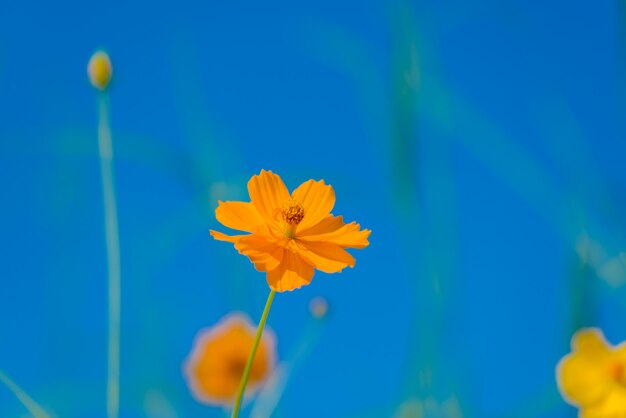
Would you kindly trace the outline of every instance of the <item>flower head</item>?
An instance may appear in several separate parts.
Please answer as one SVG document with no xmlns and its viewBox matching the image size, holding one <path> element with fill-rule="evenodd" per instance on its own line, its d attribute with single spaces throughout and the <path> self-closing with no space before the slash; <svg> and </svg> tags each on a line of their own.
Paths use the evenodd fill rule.
<svg viewBox="0 0 626 418">
<path fill-rule="evenodd" d="M 281 292 L 294 290 L 310 283 L 315 268 L 326 273 L 337 273 L 347 266 L 354 267 L 355 259 L 344 249 L 349 248 L 361 249 L 369 245 L 370 230 L 360 230 L 360 225 L 354 222 L 346 224 L 341 216 L 334 216 L 330 213 L 335 203 L 334 189 L 322 181 L 309 180 L 303 183 L 290 194 L 280 177 L 270 171 L 262 170 L 260 174 L 252 177 L 247 184 L 251 202 L 220 202 L 215 215 L 223 225 L 250 234 L 229 236 L 216 231 L 209 231 L 215 239 L 234 243 L 235 248 L 250 259 L 257 270 L 267 273 L 266 278 L 271 289 Z"/>
<path fill-rule="evenodd" d="M 611 346 L 605 339 L 601 331 L 596 328 L 579 330 L 574 336 L 571 343 L 572 352 L 566 356 L 559 362 L 556 372 L 557 383 L 560 391 L 566 401 L 579 408 L 581 418 L 613 418 L 626 417 L 626 344 L 621 344 L 616 347 Z"/>
<path fill-rule="evenodd" d="M 231 406 L 236 396 L 246 363 L 250 354 L 255 336 L 255 328 L 246 316 L 238 313 L 233 313 L 224 318 L 216 325 L 210 328 L 200 331 L 196 337 L 192 351 L 184 363 L 184 374 L 191 392 L 198 401 L 208 404 L 215 405 Z M 266 330 L 259 344 L 252 366 L 246 390 L 247 395 L 252 393 L 268 378 L 274 367 L 276 357 L 275 340 L 271 331 Z"/>
<path fill-rule="evenodd" d="M 87 70 L 89 79 L 92 85 L 99 90 L 105 90 L 111 80 L 112 74 L 112 65 L 109 57 L 107 53 L 103 51 L 98 51 L 93 54 L 89 61 Z"/>
</svg>

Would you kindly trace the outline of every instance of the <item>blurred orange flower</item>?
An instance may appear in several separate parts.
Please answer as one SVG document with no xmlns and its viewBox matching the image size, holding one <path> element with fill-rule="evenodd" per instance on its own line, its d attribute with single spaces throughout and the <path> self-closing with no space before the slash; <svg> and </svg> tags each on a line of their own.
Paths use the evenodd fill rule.
<svg viewBox="0 0 626 418">
<path fill-rule="evenodd" d="M 209 231 L 215 239 L 234 243 L 235 248 L 250 259 L 258 271 L 267 272 L 266 278 L 271 289 L 280 292 L 293 290 L 310 283 L 314 273 L 314 268 L 327 273 L 337 273 L 347 266 L 353 267 L 356 261 L 344 248 L 363 248 L 369 245 L 370 230 L 360 230 L 360 225 L 353 222 L 345 225 L 341 216 L 336 217 L 330 213 L 335 203 L 335 194 L 333 188 L 322 181 L 307 180 L 290 194 L 280 177 L 270 171 L 262 170 L 260 174 L 252 177 L 247 184 L 251 202 L 220 202 L 215 216 L 224 226 L 251 234 L 230 236 L 216 231 Z"/>
<path fill-rule="evenodd" d="M 252 348 L 256 329 L 244 314 L 234 313 L 225 317 L 216 326 L 200 331 L 196 337 L 193 348 L 184 365 L 184 374 L 188 385 L 192 393 L 197 400 L 204 403 L 213 405 L 232 406 L 240 384 L 244 369 Z M 275 339 L 271 331 L 266 330 L 259 344 L 252 366 L 245 394 L 253 393 L 269 376 L 275 366 L 276 356 Z"/>
<path fill-rule="evenodd" d="M 626 417 L 626 344 L 623 343 L 616 347 L 611 346 L 605 339 L 601 330 L 592 328 L 578 331 L 574 336 L 571 344 L 572 352 L 563 358 L 558 365 L 556 373 L 558 387 L 566 401 L 579 408 L 579 418 L 619 418 Z"/>
</svg>

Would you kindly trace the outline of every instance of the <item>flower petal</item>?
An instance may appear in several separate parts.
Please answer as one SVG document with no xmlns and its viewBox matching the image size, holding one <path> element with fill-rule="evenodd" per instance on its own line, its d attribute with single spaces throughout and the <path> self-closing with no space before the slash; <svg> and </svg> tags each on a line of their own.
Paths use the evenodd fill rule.
<svg viewBox="0 0 626 418">
<path fill-rule="evenodd" d="M 360 230 L 360 225 L 354 222 L 348 224 L 344 224 L 342 215 L 337 217 L 330 215 L 310 228 L 298 231 L 297 236 L 299 240 L 308 242 L 317 241 L 329 242 L 338 245 L 343 248 L 353 248 L 362 249 L 369 245 L 368 238 L 372 230 Z"/>
<path fill-rule="evenodd" d="M 218 231 L 210 230 L 210 234 L 214 239 L 222 241 L 230 242 L 234 243 L 240 239 L 247 236 L 248 235 L 235 235 L 233 236 L 227 235 Z"/>
<path fill-rule="evenodd" d="M 254 232 L 264 225 L 264 222 L 263 218 L 252 203 L 235 201 L 225 202 L 220 201 L 218 206 L 215 211 L 217 220 L 225 226 L 237 230 L 249 232 Z"/>
<path fill-rule="evenodd" d="M 314 273 L 314 268 L 298 254 L 286 248 L 281 262 L 278 267 L 268 272 L 266 278 L 270 288 L 278 292 L 291 291 L 299 288 L 310 283 Z"/>
<path fill-rule="evenodd" d="M 611 383 L 606 370 L 602 367 L 603 363 L 578 353 L 572 353 L 561 360 L 557 367 L 557 382 L 559 389 L 566 400 L 573 405 L 582 406 L 593 404 L 601 400 L 610 388 Z"/>
<path fill-rule="evenodd" d="M 604 340 L 601 333 L 595 329 L 585 329 L 576 333 L 572 339 L 572 348 L 573 352 L 562 359 L 557 366 L 557 383 L 560 390 L 566 400 L 571 403 L 582 407 L 597 403 L 603 399 L 608 393 L 612 384 L 608 364 L 611 354 L 608 344 Z"/>
<path fill-rule="evenodd" d="M 582 407 L 580 417 L 583 418 L 620 418 L 626 416 L 626 394 L 621 386 L 613 389 L 606 393 L 606 397 L 599 401 L 587 406 Z"/>
<path fill-rule="evenodd" d="M 335 202 L 335 194 L 333 189 L 330 185 L 326 185 L 323 180 L 318 181 L 312 180 L 307 180 L 292 192 L 292 197 L 298 200 L 303 206 L 305 213 L 304 217 L 298 227 L 298 229 L 304 230 L 314 225 L 322 220 L 330 213 L 334 206 Z"/>
<path fill-rule="evenodd" d="M 598 357 L 607 355 L 610 351 L 610 345 L 605 339 L 602 331 L 596 328 L 588 328 L 579 330 L 572 338 L 571 345 L 573 351 L 577 351 L 585 353 L 590 356 Z"/>
<path fill-rule="evenodd" d="M 252 203 L 260 214 L 265 218 L 265 221 L 271 224 L 276 224 L 276 220 L 274 215 L 276 210 L 280 208 L 290 197 L 289 193 L 281 178 L 276 174 L 270 171 L 261 170 L 260 175 L 255 175 L 248 181 L 248 190 Z"/>
<path fill-rule="evenodd" d="M 346 266 L 354 267 L 355 263 L 355 259 L 346 251 L 338 245 L 326 242 L 317 242 L 313 241 L 309 242 L 301 241 L 297 244 L 299 244 L 301 254 L 314 265 L 315 268 L 326 273 L 334 273 L 341 272 Z"/>
<path fill-rule="evenodd" d="M 252 235 L 244 236 L 235 243 L 235 248 L 242 254 L 246 255 L 254 264 L 257 270 L 266 272 L 275 269 L 279 266 L 280 262 L 283 257 L 284 248 L 276 243 L 268 240 L 260 235 Z"/>
</svg>

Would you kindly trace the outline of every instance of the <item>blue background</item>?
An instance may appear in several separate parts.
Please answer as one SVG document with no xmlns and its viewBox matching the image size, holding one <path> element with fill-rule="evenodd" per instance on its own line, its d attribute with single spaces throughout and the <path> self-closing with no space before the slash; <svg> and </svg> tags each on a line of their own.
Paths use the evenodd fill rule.
<svg viewBox="0 0 626 418">
<path fill-rule="evenodd" d="M 599 325 L 613 344 L 626 340 L 626 230 L 624 11 L 616 2 L 525 1 L 363 2 L 206 3 L 150 1 L 79 2 L 26 0 L 0 3 L 0 263 L 0 367 L 56 417 L 105 417 L 107 286 L 102 196 L 97 148 L 97 95 L 86 79 L 86 62 L 97 48 L 107 48 L 115 67 L 110 99 L 121 244 L 122 280 L 121 417 L 167 417 L 168 407 L 181 417 L 223 417 L 226 412 L 197 403 L 188 391 L 180 369 L 197 331 L 236 309 L 259 319 L 268 290 L 263 276 L 227 244 L 212 240 L 207 230 L 219 227 L 213 212 L 218 200 L 247 200 L 246 181 L 263 168 L 279 173 L 291 189 L 310 178 L 326 180 L 335 187 L 338 202 L 333 212 L 372 230 L 370 247 L 354 253 L 358 264 L 339 275 L 317 273 L 310 287 L 277 296 L 268 323 L 278 337 L 279 358 L 288 360 L 309 334 L 309 299 L 322 294 L 332 307 L 313 346 L 293 374 L 275 417 L 393 417 L 405 402 L 456 400 L 464 417 L 575 417 L 577 412 L 558 396 L 553 372 L 578 327 Z M 5 387 L 0 389 L 0 417 L 20 417 L 26 412 Z M 430 405 L 425 417 L 453 417 Z"/>
</svg>

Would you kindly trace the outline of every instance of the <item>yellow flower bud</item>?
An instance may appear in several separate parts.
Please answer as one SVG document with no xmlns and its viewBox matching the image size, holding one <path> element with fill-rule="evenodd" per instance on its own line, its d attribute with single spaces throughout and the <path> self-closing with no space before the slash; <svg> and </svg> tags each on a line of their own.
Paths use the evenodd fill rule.
<svg viewBox="0 0 626 418">
<path fill-rule="evenodd" d="M 112 65 L 109 57 L 107 53 L 101 50 L 94 53 L 89 61 L 87 70 L 89 79 L 92 85 L 99 90 L 105 90 L 111 80 L 112 74 Z"/>
</svg>

